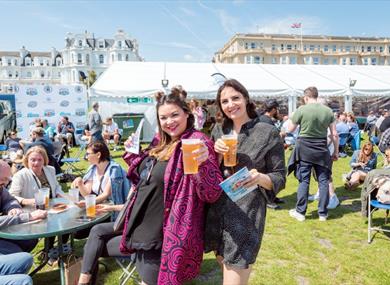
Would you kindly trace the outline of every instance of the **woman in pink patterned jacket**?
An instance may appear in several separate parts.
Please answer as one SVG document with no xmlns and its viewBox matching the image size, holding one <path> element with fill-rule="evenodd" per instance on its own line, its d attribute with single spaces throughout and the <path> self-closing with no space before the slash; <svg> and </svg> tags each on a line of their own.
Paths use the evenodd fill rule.
<svg viewBox="0 0 390 285">
<path fill-rule="evenodd" d="M 122 253 L 129 253 L 136 252 L 137 256 L 136 266 L 144 282 L 148 284 L 181 284 L 186 281 L 193 279 L 199 272 L 203 254 L 204 218 L 204 208 L 206 203 L 212 203 L 218 199 L 221 193 L 219 184 L 222 180 L 212 142 L 207 136 L 193 128 L 194 118 L 187 104 L 175 92 L 168 95 L 160 94 L 157 100 L 157 111 L 159 130 L 159 138 L 156 146 L 143 152 L 139 155 L 127 154 L 123 157 L 129 166 L 128 175 L 133 184 L 137 185 L 134 202 L 128 207 L 120 248 Z M 184 174 L 181 146 L 181 139 L 198 138 L 202 140 L 203 145 L 196 155 L 199 166 L 198 174 Z"/>
</svg>

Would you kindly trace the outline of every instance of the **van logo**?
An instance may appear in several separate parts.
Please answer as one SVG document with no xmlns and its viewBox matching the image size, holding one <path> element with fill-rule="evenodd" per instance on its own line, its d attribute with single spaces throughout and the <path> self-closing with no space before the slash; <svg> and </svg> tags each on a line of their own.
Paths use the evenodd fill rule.
<svg viewBox="0 0 390 285">
<path fill-rule="evenodd" d="M 66 88 L 60 88 L 59 91 L 59 95 L 65 96 L 69 95 L 69 90 Z"/>
<path fill-rule="evenodd" d="M 62 107 L 66 107 L 69 106 L 70 102 L 66 100 L 64 100 L 60 102 L 60 106 Z"/>
<path fill-rule="evenodd" d="M 51 93 L 52 91 L 52 87 L 48 85 L 44 86 L 44 89 L 45 93 Z"/>
<path fill-rule="evenodd" d="M 44 110 L 44 116 L 47 117 L 51 117 L 55 116 L 55 111 L 52 109 L 46 109 L 48 110 Z"/>
<path fill-rule="evenodd" d="M 29 101 L 27 105 L 27 106 L 31 108 L 35 108 L 38 104 L 38 102 L 36 101 Z"/>
<path fill-rule="evenodd" d="M 76 86 L 75 88 L 75 92 L 80 93 L 84 90 L 83 89 L 82 86 Z"/>
</svg>

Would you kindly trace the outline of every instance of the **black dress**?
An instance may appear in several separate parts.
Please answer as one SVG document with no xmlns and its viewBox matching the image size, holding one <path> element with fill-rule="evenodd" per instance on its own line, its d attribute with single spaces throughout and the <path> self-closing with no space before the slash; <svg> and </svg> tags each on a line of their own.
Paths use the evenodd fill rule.
<svg viewBox="0 0 390 285">
<path fill-rule="evenodd" d="M 234 202 L 223 193 L 218 201 L 210 206 L 207 213 L 205 235 L 205 251 L 215 251 L 224 258 L 223 262 L 228 265 L 244 269 L 255 262 L 260 248 L 265 224 L 267 195 L 275 196 L 280 190 L 284 188 L 286 177 L 283 143 L 276 128 L 268 124 L 262 123 L 256 118 L 243 125 L 238 136 L 238 142 L 237 155 L 238 165 L 234 167 L 235 172 L 246 166 L 249 170 L 255 168 L 260 172 L 268 175 L 272 181 L 273 185 L 272 191 L 267 191 L 262 188 L 251 192 L 239 200 Z M 222 127 L 219 126 L 213 130 L 212 134 L 213 138 L 219 138 L 224 134 Z M 232 130 L 225 130 L 226 134 Z M 221 165 L 222 171 L 226 170 Z"/>
</svg>

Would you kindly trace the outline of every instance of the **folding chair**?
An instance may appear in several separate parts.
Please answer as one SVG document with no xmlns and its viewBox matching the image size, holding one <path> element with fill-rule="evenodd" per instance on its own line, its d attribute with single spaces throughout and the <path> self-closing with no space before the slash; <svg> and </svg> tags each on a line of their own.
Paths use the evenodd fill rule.
<svg viewBox="0 0 390 285">
<path fill-rule="evenodd" d="M 371 200 L 371 194 L 369 194 L 368 197 L 369 198 L 368 205 L 368 243 L 372 242 L 374 236 L 372 234 L 373 230 L 375 232 L 389 232 L 390 234 L 390 226 L 386 226 L 389 214 L 390 208 L 390 204 L 385 204 L 381 203 L 377 200 Z M 378 209 L 381 209 L 386 210 L 386 214 L 384 224 L 381 226 L 373 226 L 372 223 L 372 216 L 373 212 Z"/>
<path fill-rule="evenodd" d="M 64 173 L 70 173 L 74 171 L 74 172 L 82 174 L 81 173 L 81 171 L 77 168 L 75 164 L 81 161 L 82 154 L 86 147 L 86 142 L 80 141 L 80 145 L 79 149 L 75 155 L 74 157 L 65 158 L 61 159 L 61 162 L 64 163 Z"/>
<path fill-rule="evenodd" d="M 351 141 L 351 147 L 353 151 L 358 150 L 360 149 L 361 135 L 361 131 L 358 131 L 354 136 Z"/>
<path fill-rule="evenodd" d="M 122 273 L 119 278 L 120 283 L 118 284 L 122 285 L 126 284 L 131 278 L 135 284 L 141 284 L 141 280 L 136 276 L 135 255 L 136 254 L 132 254 L 132 255 L 126 257 L 122 256 L 118 257 L 114 257 L 116 262 L 120 267 L 122 269 Z"/>
</svg>

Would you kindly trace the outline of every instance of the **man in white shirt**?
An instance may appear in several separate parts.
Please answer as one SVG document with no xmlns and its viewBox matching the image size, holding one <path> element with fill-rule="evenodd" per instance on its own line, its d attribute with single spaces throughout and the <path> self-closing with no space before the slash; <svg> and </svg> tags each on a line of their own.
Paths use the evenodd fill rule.
<svg viewBox="0 0 390 285">
<path fill-rule="evenodd" d="M 114 145 L 114 150 L 116 150 L 118 145 L 121 138 L 121 134 L 120 136 L 118 125 L 113 121 L 112 117 L 108 117 L 103 127 L 103 137 L 107 145 L 108 145 L 110 140 L 114 140 L 115 146 Z"/>
</svg>

